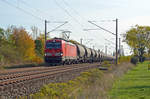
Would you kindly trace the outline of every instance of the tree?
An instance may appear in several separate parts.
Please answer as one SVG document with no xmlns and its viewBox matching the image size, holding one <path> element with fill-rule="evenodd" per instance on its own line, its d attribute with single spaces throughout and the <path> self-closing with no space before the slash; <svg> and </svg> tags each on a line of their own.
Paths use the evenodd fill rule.
<svg viewBox="0 0 150 99">
<path fill-rule="evenodd" d="M 35 40 L 35 51 L 38 56 L 42 56 L 43 52 L 42 54 L 42 46 L 43 48 L 42 43 L 42 41 L 40 40 Z"/>
<path fill-rule="evenodd" d="M 15 47 L 15 46 L 11 38 L 12 32 L 12 27 L 13 26 L 9 27 L 5 30 L 1 28 L 0 29 L 0 64 L 13 63 L 17 63 L 15 62 L 20 61 L 20 59 L 19 55 L 16 50 Z"/>
<path fill-rule="evenodd" d="M 143 56 L 145 52 L 146 54 L 146 49 L 150 49 L 149 42 L 150 42 L 149 38 L 150 40 L 149 35 L 150 37 L 150 26 L 141 26 L 137 25 L 135 26 L 126 32 L 125 40 L 127 44 L 131 47 L 133 51 L 135 56 L 138 56 L 140 61 L 143 61 Z"/>
<path fill-rule="evenodd" d="M 35 49 L 35 44 L 33 39 L 32 38 L 27 32 L 24 28 L 20 27 L 21 28 L 14 28 L 12 36 L 12 38 L 16 47 L 16 49 L 20 55 L 23 59 L 23 60 L 28 61 L 32 61 L 32 58 L 33 60 L 36 56 L 34 49 Z"/>
<path fill-rule="evenodd" d="M 41 41 L 36 43 L 38 43 L 37 47 L 36 45 L 35 47 L 35 42 L 26 30 L 22 27 L 18 28 L 14 26 L 11 26 L 9 27 L 5 30 L 1 28 L 0 29 L 0 65 L 3 64 L 15 63 L 30 62 L 35 62 L 39 63 L 43 62 L 43 58 L 39 57 L 41 55 L 36 55 L 35 50 L 42 50 L 42 51 L 38 53 L 44 55 L 44 51 L 43 53 L 44 48 L 43 45 L 45 45 L 41 43 Z"/>
<path fill-rule="evenodd" d="M 0 64 L 2 64 L 4 57 L 2 53 L 2 46 L 4 42 L 4 31 L 1 27 L 0 30 Z"/>
<path fill-rule="evenodd" d="M 0 41 L 4 40 L 5 38 L 4 33 L 4 29 L 0 28 Z"/>
<path fill-rule="evenodd" d="M 35 42 L 35 44 L 36 48 L 35 46 L 36 52 L 38 55 L 43 57 L 44 56 L 44 52 L 45 42 L 45 35 L 44 34 L 40 34 L 40 35 Z"/>
</svg>

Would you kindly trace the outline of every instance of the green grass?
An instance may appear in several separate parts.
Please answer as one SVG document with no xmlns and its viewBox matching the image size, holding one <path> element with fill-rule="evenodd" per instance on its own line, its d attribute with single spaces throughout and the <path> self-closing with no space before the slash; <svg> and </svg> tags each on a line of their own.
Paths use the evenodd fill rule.
<svg viewBox="0 0 150 99">
<path fill-rule="evenodd" d="M 150 64 L 150 62 L 145 62 L 142 64 L 138 64 L 137 67 L 136 67 L 130 71 L 120 79 L 114 83 L 113 87 L 109 94 L 109 99 L 150 99 L 150 70 L 148 70 L 148 64 Z"/>
</svg>

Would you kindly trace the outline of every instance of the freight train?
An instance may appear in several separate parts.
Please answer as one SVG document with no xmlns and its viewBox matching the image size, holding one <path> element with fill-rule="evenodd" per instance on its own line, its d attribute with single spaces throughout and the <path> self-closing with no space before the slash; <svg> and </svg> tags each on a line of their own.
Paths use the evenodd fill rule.
<svg viewBox="0 0 150 99">
<path fill-rule="evenodd" d="M 111 61 L 114 60 L 114 57 L 106 55 L 103 53 L 99 51 L 97 51 L 93 49 L 92 49 L 80 44 L 75 44 L 68 41 L 64 39 L 60 38 L 52 38 L 54 39 L 47 40 L 45 46 L 45 62 L 51 64 L 73 64 L 82 63 L 86 63 L 101 62 L 105 60 Z"/>
</svg>

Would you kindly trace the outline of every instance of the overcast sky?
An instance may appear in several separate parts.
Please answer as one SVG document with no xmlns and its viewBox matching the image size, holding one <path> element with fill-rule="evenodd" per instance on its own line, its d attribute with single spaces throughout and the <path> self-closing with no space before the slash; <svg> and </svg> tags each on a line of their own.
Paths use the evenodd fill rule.
<svg viewBox="0 0 150 99">
<path fill-rule="evenodd" d="M 63 30 L 62 29 L 68 30 L 72 32 L 70 38 L 75 40 L 80 41 L 81 38 L 83 38 L 83 44 L 85 44 L 89 47 L 92 47 L 94 45 L 96 49 L 103 49 L 104 51 L 104 45 L 110 45 L 108 41 L 104 40 L 106 39 L 110 40 L 115 43 L 115 41 L 114 36 L 102 30 L 87 31 L 83 31 L 83 29 L 97 29 L 97 27 L 87 22 L 90 21 L 97 21 L 96 24 L 105 28 L 113 32 L 115 32 L 115 22 L 108 20 L 113 20 L 117 18 L 119 19 L 119 34 L 123 34 L 133 26 L 137 24 L 142 25 L 149 25 L 150 21 L 150 12 L 149 14 L 150 8 L 150 1 L 148 0 L 0 0 L 0 27 L 5 28 L 6 28 L 11 25 L 22 26 L 26 28 L 29 32 L 31 26 L 36 26 L 42 31 L 44 31 L 44 21 L 42 20 L 55 21 L 59 21 L 63 22 L 66 21 L 70 22 L 68 23 L 59 29 Z M 61 23 L 49 23 L 48 26 L 48 31 L 50 31 L 56 27 L 57 26 L 63 24 Z M 61 32 L 59 31 L 55 31 L 50 34 L 51 37 L 58 36 L 59 36 Z M 114 49 L 115 44 L 111 44 L 111 48 L 110 46 L 108 50 L 111 54 Z M 129 53 L 128 47 L 123 43 L 125 49 L 125 53 Z M 93 41 L 89 42 L 88 43 L 88 39 L 93 39 Z M 107 20 L 105 22 L 101 21 L 103 20 Z M 119 36 L 122 38 L 120 35 Z"/>
</svg>

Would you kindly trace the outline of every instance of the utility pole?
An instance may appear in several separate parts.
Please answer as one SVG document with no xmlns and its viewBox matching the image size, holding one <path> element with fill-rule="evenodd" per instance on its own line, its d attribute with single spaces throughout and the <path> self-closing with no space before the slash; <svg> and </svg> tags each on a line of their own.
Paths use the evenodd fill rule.
<svg viewBox="0 0 150 99">
<path fill-rule="evenodd" d="M 93 44 L 93 50 L 95 46 Z"/>
<path fill-rule="evenodd" d="M 116 33 L 114 33 L 96 24 L 91 21 L 87 21 L 90 23 L 94 25 L 103 30 L 116 36 L 116 62 L 115 62 L 117 66 L 118 62 L 118 19 L 117 18 L 114 20 L 112 20 L 116 22 Z M 92 30 L 90 29 L 84 29 L 87 30 Z M 95 29 L 94 28 L 94 30 L 95 30 Z"/>
<path fill-rule="evenodd" d="M 105 47 L 105 53 L 107 57 L 107 44 Z"/>
<path fill-rule="evenodd" d="M 45 43 L 46 45 L 47 35 L 47 34 L 57 30 L 57 29 L 61 27 L 67 23 L 68 23 L 68 21 L 62 22 L 52 22 L 54 23 L 63 23 L 50 31 L 48 33 L 47 30 L 47 23 L 53 23 L 51 22 L 46 20 L 45 21 Z M 69 33 L 69 36 L 67 37 L 68 39 L 70 35 Z M 70 31 L 66 31 L 69 32 L 70 33 Z"/>
<path fill-rule="evenodd" d="M 81 37 L 80 42 L 82 45 L 82 40 L 83 40 Z"/>
<path fill-rule="evenodd" d="M 45 43 L 46 45 L 47 35 L 47 20 L 45 20 Z"/>
<path fill-rule="evenodd" d="M 116 65 L 118 65 L 118 19 L 116 19 Z"/>
</svg>

